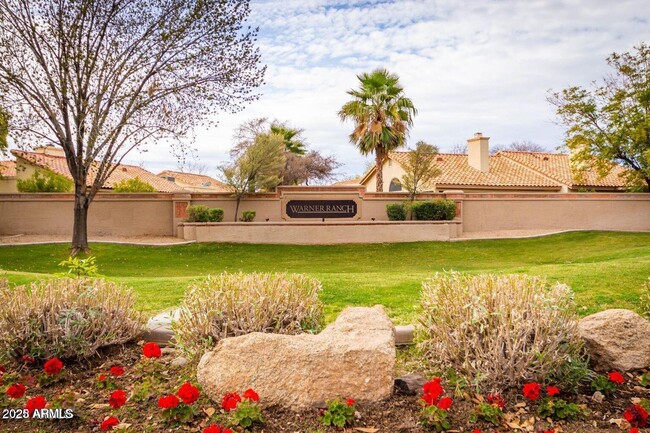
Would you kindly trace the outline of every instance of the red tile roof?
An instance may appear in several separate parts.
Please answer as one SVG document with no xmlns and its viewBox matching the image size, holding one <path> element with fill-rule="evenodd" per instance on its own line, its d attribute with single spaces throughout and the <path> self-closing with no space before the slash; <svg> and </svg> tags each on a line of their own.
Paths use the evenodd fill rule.
<svg viewBox="0 0 650 433">
<path fill-rule="evenodd" d="M 185 192 L 185 190 L 174 183 L 159 177 L 152 173 L 140 167 L 126 164 L 120 164 L 104 183 L 103 188 L 111 189 L 119 182 L 137 177 L 141 180 L 151 185 L 159 192 Z M 65 157 L 43 153 L 12 150 L 12 154 L 29 162 L 39 167 L 48 169 L 71 179 L 71 177 Z M 87 181 L 92 182 L 96 173 L 96 165 L 92 165 Z"/>
<path fill-rule="evenodd" d="M 5 161 L 0 161 L 0 177 L 6 177 L 4 178 L 15 177 L 16 175 L 16 166 L 15 161 L 12 161 L 9 160 Z"/>
<path fill-rule="evenodd" d="M 220 181 L 207 175 L 181 172 L 169 170 L 164 170 L 156 175 L 160 177 L 173 177 L 178 181 L 185 184 L 200 187 L 212 188 L 221 191 L 230 191 L 230 189 L 227 185 Z"/>
</svg>

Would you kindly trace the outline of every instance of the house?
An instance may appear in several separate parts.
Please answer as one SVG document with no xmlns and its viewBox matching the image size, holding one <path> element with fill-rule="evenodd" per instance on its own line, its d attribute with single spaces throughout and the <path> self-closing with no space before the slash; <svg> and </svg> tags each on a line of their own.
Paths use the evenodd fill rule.
<svg viewBox="0 0 650 433">
<path fill-rule="evenodd" d="M 623 176 L 626 171 L 623 167 L 615 165 L 607 176 L 601 178 L 595 171 L 588 170 L 581 174 L 573 168 L 568 154 L 536 152 L 501 151 L 492 156 L 489 152 L 489 138 L 477 133 L 468 142 L 468 154 L 455 154 L 443 153 L 436 155 L 435 165 L 440 169 L 440 173 L 434 180 L 434 184 L 426 186 L 425 190 L 433 192 L 457 191 L 490 193 L 491 192 L 550 192 L 561 193 L 587 191 L 613 192 L 626 190 L 626 182 Z M 404 167 L 408 157 L 408 152 L 390 152 L 383 166 L 383 190 L 387 192 L 403 191 L 399 181 L 405 173 Z M 363 177 L 360 182 L 370 192 L 376 192 L 376 167 L 372 167 Z"/>
<path fill-rule="evenodd" d="M 222 182 L 207 175 L 165 170 L 156 175 L 160 177 L 174 183 L 178 186 L 188 191 L 195 192 L 203 192 L 207 193 L 220 192 L 227 192 L 232 190 L 227 185 Z"/>
<path fill-rule="evenodd" d="M 25 179 L 31 177 L 34 172 L 38 170 L 50 170 L 72 180 L 64 153 L 63 148 L 48 146 L 35 148 L 33 152 L 18 150 L 12 150 L 11 153 L 16 157 L 15 166 L 15 179 Z M 124 180 L 137 178 L 153 186 L 157 192 L 186 192 L 183 188 L 140 167 L 126 164 L 120 164 L 103 185 L 101 190 L 112 190 L 113 186 Z M 94 177 L 94 170 L 91 168 L 88 179 L 90 183 Z"/>
<path fill-rule="evenodd" d="M 8 161 L 0 161 L 0 193 L 14 193 L 18 192 L 16 185 L 16 166 L 15 161 Z"/>
</svg>

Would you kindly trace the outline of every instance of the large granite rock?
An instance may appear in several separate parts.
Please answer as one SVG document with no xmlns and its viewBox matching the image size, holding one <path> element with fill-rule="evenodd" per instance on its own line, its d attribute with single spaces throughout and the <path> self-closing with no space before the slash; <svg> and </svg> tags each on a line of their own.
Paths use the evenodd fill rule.
<svg viewBox="0 0 650 433">
<path fill-rule="evenodd" d="M 625 309 L 611 309 L 588 316 L 579 321 L 579 332 L 584 340 L 594 368 L 599 371 L 626 371 L 650 367 L 650 322 L 633 312 Z"/>
<path fill-rule="evenodd" d="M 336 320 L 319 334 L 285 335 L 256 333 L 225 339 L 219 342 L 215 349 L 205 354 L 198 365 L 197 377 L 204 390 L 210 397 L 219 402 L 224 394 L 230 392 L 241 392 L 252 387 L 260 396 L 260 404 L 267 406 L 278 405 L 297 410 L 304 408 L 321 406 L 325 401 L 337 398 L 352 398 L 358 401 L 376 401 L 390 397 L 393 387 L 393 373 L 395 361 L 395 345 L 394 326 L 380 305 L 372 308 L 353 307 L 345 309 Z"/>
</svg>

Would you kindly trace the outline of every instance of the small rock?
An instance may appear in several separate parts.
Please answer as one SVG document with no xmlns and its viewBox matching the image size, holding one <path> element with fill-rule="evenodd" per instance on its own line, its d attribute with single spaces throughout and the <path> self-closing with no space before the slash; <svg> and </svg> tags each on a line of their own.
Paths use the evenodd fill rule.
<svg viewBox="0 0 650 433">
<path fill-rule="evenodd" d="M 592 396 L 591 399 L 596 402 L 598 403 L 602 403 L 603 402 L 605 397 L 600 391 L 596 391 Z"/>
<path fill-rule="evenodd" d="M 188 359 L 184 357 L 178 357 L 171 362 L 171 365 L 174 367 L 180 367 L 184 366 L 188 364 Z"/>
<path fill-rule="evenodd" d="M 404 395 L 419 395 L 423 394 L 423 386 L 427 381 L 423 376 L 415 374 L 408 374 L 395 379 L 394 385 L 397 392 Z"/>
<path fill-rule="evenodd" d="M 175 354 L 176 351 L 177 350 L 171 347 L 165 347 L 161 349 L 162 356 L 163 355 L 171 355 Z"/>
</svg>

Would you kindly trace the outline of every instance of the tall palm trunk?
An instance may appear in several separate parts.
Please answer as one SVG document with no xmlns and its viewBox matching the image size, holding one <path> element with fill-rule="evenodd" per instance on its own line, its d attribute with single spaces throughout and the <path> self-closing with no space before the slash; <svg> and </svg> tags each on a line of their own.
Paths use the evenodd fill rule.
<svg viewBox="0 0 650 433">
<path fill-rule="evenodd" d="M 377 146 L 376 151 L 376 192 L 383 192 L 383 164 L 386 158 L 386 154 L 385 150 L 383 146 Z"/>
</svg>

